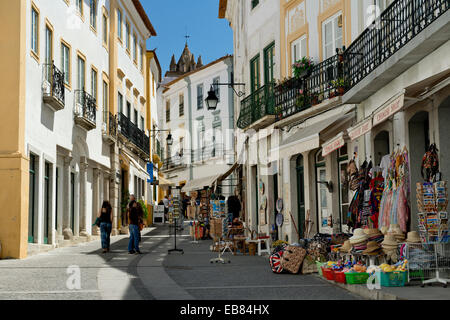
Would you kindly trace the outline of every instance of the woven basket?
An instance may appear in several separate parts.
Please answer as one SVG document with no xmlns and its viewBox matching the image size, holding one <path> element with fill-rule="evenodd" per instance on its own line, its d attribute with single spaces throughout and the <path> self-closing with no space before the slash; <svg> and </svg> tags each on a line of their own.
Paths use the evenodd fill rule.
<svg viewBox="0 0 450 320">
<path fill-rule="evenodd" d="M 303 261 L 303 263 L 301 273 L 304 274 L 309 274 L 316 273 L 318 272 L 317 265 L 313 258 L 307 255 Z"/>
<path fill-rule="evenodd" d="M 291 273 L 296 274 L 299 272 L 301 266 L 306 255 L 306 250 L 302 248 L 293 246 L 288 246 L 285 251 L 282 258 L 282 265 L 283 269 Z"/>
</svg>

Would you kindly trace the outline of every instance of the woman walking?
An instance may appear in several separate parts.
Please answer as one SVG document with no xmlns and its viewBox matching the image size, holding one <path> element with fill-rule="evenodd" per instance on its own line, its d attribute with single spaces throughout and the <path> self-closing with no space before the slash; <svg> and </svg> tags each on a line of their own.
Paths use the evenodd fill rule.
<svg viewBox="0 0 450 320">
<path fill-rule="evenodd" d="M 112 229 L 112 208 L 109 202 L 108 201 L 104 201 L 101 209 L 98 215 L 98 216 L 100 220 L 101 242 L 103 251 L 103 253 L 109 252 L 110 250 L 110 237 Z"/>
</svg>

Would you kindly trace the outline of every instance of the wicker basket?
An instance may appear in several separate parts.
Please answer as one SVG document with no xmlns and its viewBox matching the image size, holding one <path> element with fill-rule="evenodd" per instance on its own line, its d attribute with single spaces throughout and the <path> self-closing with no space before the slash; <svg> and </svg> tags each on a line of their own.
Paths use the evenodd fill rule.
<svg viewBox="0 0 450 320">
<path fill-rule="evenodd" d="M 317 273 L 318 271 L 316 263 L 312 257 L 308 256 L 307 255 L 303 261 L 303 263 L 301 273 L 304 274 L 308 274 Z"/>
<path fill-rule="evenodd" d="M 282 258 L 282 265 L 283 269 L 293 274 L 297 274 L 299 271 L 304 259 L 306 255 L 306 250 L 302 248 L 293 246 L 288 246 L 285 251 Z"/>
</svg>

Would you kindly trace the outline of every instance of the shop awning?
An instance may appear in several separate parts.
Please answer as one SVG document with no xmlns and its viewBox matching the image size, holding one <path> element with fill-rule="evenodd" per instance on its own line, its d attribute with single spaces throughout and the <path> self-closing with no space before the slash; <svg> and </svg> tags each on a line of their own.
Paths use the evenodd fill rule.
<svg viewBox="0 0 450 320">
<path fill-rule="evenodd" d="M 322 157 L 325 157 L 334 151 L 341 148 L 345 145 L 344 134 L 345 133 L 341 132 L 337 136 L 330 140 L 326 142 L 322 145 Z"/>
<path fill-rule="evenodd" d="M 158 177 L 159 184 L 157 185 L 160 187 L 167 188 L 171 187 L 175 187 L 176 184 L 173 182 L 169 180 L 162 177 Z"/>
<path fill-rule="evenodd" d="M 286 139 L 280 144 L 279 151 L 283 156 L 287 156 L 297 154 L 311 150 L 316 149 L 320 147 L 320 135 L 328 128 L 340 122 L 346 121 L 354 117 L 354 113 L 352 112 L 347 114 L 336 116 L 330 116 L 325 119 L 310 125 L 305 125 L 305 127 L 299 130 L 294 134 Z M 272 149 L 272 151 L 277 151 L 276 149 Z"/>
<path fill-rule="evenodd" d="M 237 161 L 228 171 L 221 175 L 219 179 L 218 180 L 219 182 L 224 180 L 228 178 L 240 165 L 239 161 Z"/>
<path fill-rule="evenodd" d="M 122 149 L 122 153 L 120 154 L 124 155 L 122 156 L 128 160 L 128 164 L 132 164 L 132 166 L 146 177 L 150 176 L 149 175 L 148 172 L 141 167 L 137 161 L 133 159 L 133 157 L 124 151 Z"/>
<path fill-rule="evenodd" d="M 203 178 L 196 179 L 188 181 L 184 187 L 182 188 L 182 192 L 188 192 L 202 190 L 206 187 L 212 187 L 216 182 L 222 175 L 220 174 Z"/>
</svg>

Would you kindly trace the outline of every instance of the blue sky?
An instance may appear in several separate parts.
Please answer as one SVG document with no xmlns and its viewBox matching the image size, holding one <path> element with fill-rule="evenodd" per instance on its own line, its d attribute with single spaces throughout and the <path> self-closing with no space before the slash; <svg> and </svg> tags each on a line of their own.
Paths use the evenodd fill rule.
<svg viewBox="0 0 450 320">
<path fill-rule="evenodd" d="M 169 68 L 171 58 L 174 53 L 177 62 L 184 48 L 186 31 L 191 36 L 188 41 L 189 47 L 191 51 L 195 56 L 196 62 L 200 54 L 204 64 L 211 62 L 227 54 L 233 54 L 233 36 L 232 31 L 227 20 L 218 18 L 218 14 L 219 0 L 140 0 L 145 9 L 156 31 L 158 37 L 152 37 L 147 43 L 147 49 L 152 50 L 157 48 L 156 52 L 161 65 L 163 76 Z"/>
</svg>

